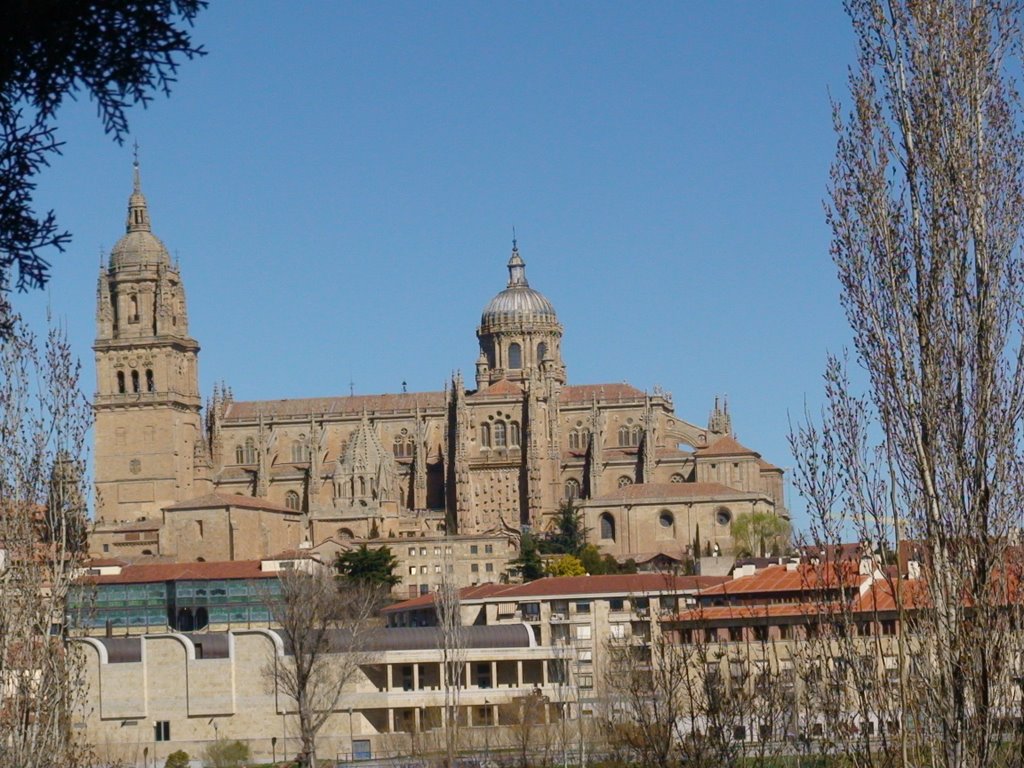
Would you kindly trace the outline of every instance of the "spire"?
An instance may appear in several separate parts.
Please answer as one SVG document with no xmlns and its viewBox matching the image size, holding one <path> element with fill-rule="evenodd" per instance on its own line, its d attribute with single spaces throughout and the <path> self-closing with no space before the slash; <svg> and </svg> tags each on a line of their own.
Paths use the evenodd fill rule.
<svg viewBox="0 0 1024 768">
<path fill-rule="evenodd" d="M 519 253 L 514 231 L 513 244 L 511 256 L 508 263 L 509 276 L 508 287 L 519 286 L 528 287 L 528 284 L 525 273 L 525 263 Z"/>
<path fill-rule="evenodd" d="M 146 200 L 141 188 L 140 166 L 138 156 L 138 142 L 134 146 L 133 169 L 133 190 L 129 200 L 128 214 L 126 224 L 126 232 L 144 231 L 149 232 L 151 228 Z"/>
</svg>

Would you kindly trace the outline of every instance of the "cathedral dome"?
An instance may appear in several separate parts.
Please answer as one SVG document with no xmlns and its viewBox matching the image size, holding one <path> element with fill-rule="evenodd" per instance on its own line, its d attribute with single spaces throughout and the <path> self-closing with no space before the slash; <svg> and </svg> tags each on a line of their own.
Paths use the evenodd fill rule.
<svg viewBox="0 0 1024 768">
<path fill-rule="evenodd" d="M 137 160 L 134 166 L 134 188 L 129 200 L 128 213 L 126 224 L 126 233 L 111 250 L 110 267 L 115 268 L 131 265 L 166 265 L 170 263 L 169 253 L 165 245 L 152 233 L 146 199 L 142 192 Z"/>
<path fill-rule="evenodd" d="M 507 287 L 493 298 L 484 309 L 481 318 L 481 325 L 486 326 L 506 322 L 536 321 L 556 323 L 557 319 L 554 307 L 544 295 L 529 286 L 525 274 L 525 264 L 514 244 L 511 258 L 508 263 L 509 279 Z"/>
</svg>

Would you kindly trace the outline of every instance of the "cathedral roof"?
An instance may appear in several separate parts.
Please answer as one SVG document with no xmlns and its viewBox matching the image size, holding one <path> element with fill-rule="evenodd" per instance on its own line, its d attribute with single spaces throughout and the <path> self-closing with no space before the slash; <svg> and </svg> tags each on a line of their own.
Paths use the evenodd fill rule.
<svg viewBox="0 0 1024 768">
<path fill-rule="evenodd" d="M 493 298 L 484 309 L 481 318 L 481 326 L 485 327 L 493 324 L 507 322 L 542 322 L 557 323 L 557 318 L 553 305 L 544 295 L 529 286 L 525 273 L 525 264 L 514 241 L 512 254 L 508 263 L 509 277 L 507 287 Z"/>
<path fill-rule="evenodd" d="M 293 514 L 294 510 L 282 505 L 261 498 L 232 494 L 211 493 L 194 499 L 180 501 L 165 507 L 165 511 L 208 509 L 213 508 L 236 507 L 250 509 L 285 512 Z"/>
<path fill-rule="evenodd" d="M 720 438 L 709 446 L 697 449 L 697 454 L 702 457 L 723 456 L 760 456 L 757 452 L 750 449 L 742 445 L 731 436 L 727 435 Z"/>
<path fill-rule="evenodd" d="M 645 393 L 632 385 L 623 382 L 619 383 L 595 384 L 565 386 L 561 388 L 560 403 L 590 403 L 596 398 L 599 402 L 644 399 Z"/>
<path fill-rule="evenodd" d="M 521 397 L 524 393 L 524 389 L 518 384 L 503 378 L 486 388 L 475 393 L 475 395 L 502 396 L 506 396 Z"/>
<path fill-rule="evenodd" d="M 116 268 L 132 265 L 170 265 L 170 258 L 166 246 L 152 232 L 146 199 L 142 192 L 138 161 L 134 165 L 134 186 L 129 202 L 126 224 L 126 233 L 115 245 L 111 252 L 110 267 Z"/>
<path fill-rule="evenodd" d="M 254 401 L 233 401 L 226 406 L 225 420 L 247 420 L 257 418 L 261 413 L 268 417 L 293 417 L 324 416 L 335 414 L 348 415 L 358 415 L 365 411 L 371 414 L 399 411 L 413 411 L 417 409 L 445 408 L 445 392 L 415 392 L 405 393 Z"/>
<path fill-rule="evenodd" d="M 730 497 L 747 496 L 748 494 L 718 483 L 710 482 L 686 482 L 682 483 L 659 483 L 631 484 L 618 488 L 611 492 L 592 499 L 591 502 L 622 502 L 661 499 L 670 500 L 680 498 L 711 497 L 726 496 Z"/>
</svg>

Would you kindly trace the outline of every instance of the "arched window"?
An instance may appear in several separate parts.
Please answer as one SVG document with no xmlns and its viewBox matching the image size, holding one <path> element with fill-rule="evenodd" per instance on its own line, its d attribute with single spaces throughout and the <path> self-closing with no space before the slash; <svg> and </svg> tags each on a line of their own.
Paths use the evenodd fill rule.
<svg viewBox="0 0 1024 768">
<path fill-rule="evenodd" d="M 580 449 L 580 433 L 575 429 L 569 431 L 568 439 L 569 449 L 572 450 L 576 450 Z"/>
<path fill-rule="evenodd" d="M 285 506 L 292 510 L 298 511 L 300 508 L 300 498 L 298 493 L 294 491 L 288 491 L 285 497 Z"/>
<path fill-rule="evenodd" d="M 140 381 L 139 372 L 136 370 L 131 371 L 132 390 L 135 394 L 140 392 Z"/>
<path fill-rule="evenodd" d="M 404 456 L 405 444 L 404 438 L 400 435 L 396 435 L 393 441 L 393 453 L 396 458 L 401 458 Z"/>
<path fill-rule="evenodd" d="M 129 298 L 129 323 L 135 323 L 139 322 L 139 308 L 137 296 L 133 293 Z"/>
<path fill-rule="evenodd" d="M 366 496 L 366 483 L 365 478 L 361 477 L 358 479 L 359 485 L 359 490 L 360 496 Z"/>
<path fill-rule="evenodd" d="M 537 357 L 538 363 L 544 361 L 547 351 L 547 347 L 546 343 L 542 341 L 538 344 L 537 351 Z"/>
<path fill-rule="evenodd" d="M 672 483 L 685 483 L 685 478 L 680 473 L 675 473 L 671 476 L 670 481 Z"/>
<path fill-rule="evenodd" d="M 569 478 L 565 484 L 565 498 L 569 500 L 579 499 L 581 486 L 579 481 L 574 478 Z"/>
<path fill-rule="evenodd" d="M 415 440 L 413 436 L 409 436 L 406 440 L 406 457 L 412 457 L 415 452 Z"/>
<path fill-rule="evenodd" d="M 642 428 L 638 425 L 633 427 L 631 438 L 631 446 L 639 446 L 643 432 Z"/>
<path fill-rule="evenodd" d="M 487 422 L 480 425 L 480 441 L 482 446 L 489 447 L 491 446 L 491 433 L 490 426 Z"/>
<path fill-rule="evenodd" d="M 495 447 L 506 447 L 506 424 L 502 421 L 497 421 L 494 425 L 494 443 Z"/>
<path fill-rule="evenodd" d="M 615 523 L 614 519 L 610 513 L 606 512 L 600 516 L 600 533 L 601 539 L 614 541 L 616 537 L 615 532 Z"/>
<path fill-rule="evenodd" d="M 628 447 L 630 444 L 630 428 L 624 425 L 618 429 L 618 442 L 620 447 Z"/>
<path fill-rule="evenodd" d="M 520 426 L 518 422 L 511 422 L 509 426 L 509 445 L 515 447 L 520 446 L 521 442 Z"/>
<path fill-rule="evenodd" d="M 350 529 L 346 528 L 339 528 L 337 532 L 339 538 L 343 540 L 349 540 L 354 538 L 354 534 Z"/>
<path fill-rule="evenodd" d="M 633 484 L 633 479 L 628 476 L 622 476 L 618 478 L 617 484 L 619 488 L 623 488 L 629 486 Z"/>
<path fill-rule="evenodd" d="M 123 371 L 117 371 L 117 386 L 119 394 L 124 394 L 126 390 L 125 376 Z"/>
<path fill-rule="evenodd" d="M 236 464 L 241 464 L 245 463 L 245 459 L 244 452 L 242 445 L 236 445 L 235 454 Z"/>
<path fill-rule="evenodd" d="M 153 372 L 151 369 L 146 369 L 146 392 L 155 392 L 155 382 Z"/>
<path fill-rule="evenodd" d="M 301 463 L 309 461 L 310 457 L 309 452 L 309 447 L 304 434 L 300 434 L 298 438 L 292 443 L 292 459 L 293 463 Z"/>
<path fill-rule="evenodd" d="M 513 342 L 515 343 L 510 344 L 508 350 L 508 367 L 511 369 L 522 369 L 522 350 L 520 344 Z"/>
<path fill-rule="evenodd" d="M 254 438 L 246 438 L 245 445 L 245 464 L 256 464 L 256 451 Z"/>
</svg>

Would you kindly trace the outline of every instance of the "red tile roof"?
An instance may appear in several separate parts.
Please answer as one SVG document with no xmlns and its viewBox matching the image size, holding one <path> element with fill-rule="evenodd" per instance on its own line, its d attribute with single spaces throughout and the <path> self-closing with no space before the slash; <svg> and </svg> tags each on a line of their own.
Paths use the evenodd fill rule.
<svg viewBox="0 0 1024 768">
<path fill-rule="evenodd" d="M 477 392 L 472 396 L 505 396 L 520 397 L 524 394 L 524 390 L 520 385 L 503 378 L 483 390 Z"/>
<path fill-rule="evenodd" d="M 260 560 L 243 561 L 173 563 L 137 564 L 124 567 L 120 574 L 89 576 L 85 578 L 89 583 L 109 584 L 147 583 L 186 580 L 277 578 L 278 573 L 271 571 L 262 571 Z"/>
<path fill-rule="evenodd" d="M 570 385 L 562 387 L 559 399 L 561 403 L 591 403 L 595 398 L 599 401 L 607 401 L 645 399 L 645 393 L 629 384 L 623 383 L 592 384 L 586 385 Z"/>
<path fill-rule="evenodd" d="M 808 592 L 820 589 L 837 589 L 841 581 L 847 588 L 855 588 L 862 584 L 870 576 L 859 574 L 857 563 L 844 563 L 839 565 L 831 564 L 816 566 L 809 564 L 801 564 L 792 570 L 786 565 L 778 565 L 770 566 L 751 575 L 732 579 L 718 586 L 702 590 L 700 597 L 726 596 L 762 596 L 774 593 L 785 594 Z"/>
<path fill-rule="evenodd" d="M 461 602 L 488 600 L 515 600 L 580 596 L 646 594 L 669 592 L 694 592 L 726 581 L 728 577 L 692 576 L 677 576 L 655 573 L 590 576 L 549 577 L 521 584 L 487 584 L 465 588 L 460 593 Z M 425 608 L 433 606 L 434 594 L 426 594 L 385 608 L 387 613 Z"/>
<path fill-rule="evenodd" d="M 298 514 L 298 512 L 285 506 L 264 499 L 248 496 L 229 494 L 211 493 L 194 499 L 177 502 L 164 508 L 167 511 L 189 510 L 234 507 L 249 509 L 273 511 L 291 514 Z"/>
<path fill-rule="evenodd" d="M 668 500 L 685 498 L 690 499 L 697 497 L 745 497 L 749 494 L 718 483 L 706 482 L 685 482 L 681 483 L 650 483 L 626 485 L 602 496 L 594 498 L 593 503 L 663 499 Z"/>
<path fill-rule="evenodd" d="M 359 415 L 364 409 L 369 413 L 393 411 L 413 411 L 418 407 L 422 409 L 439 409 L 445 406 L 445 392 L 413 392 L 403 393 L 315 398 L 286 399 L 263 401 L 240 401 L 228 403 L 225 413 L 225 420 L 231 421 L 256 419 L 262 413 L 265 418 L 341 415 Z"/>
<path fill-rule="evenodd" d="M 760 454 L 742 445 L 731 436 L 727 435 L 720 438 L 709 446 L 697 449 L 696 454 L 701 457 L 724 456 L 737 456 L 746 455 L 758 457 Z"/>
</svg>

